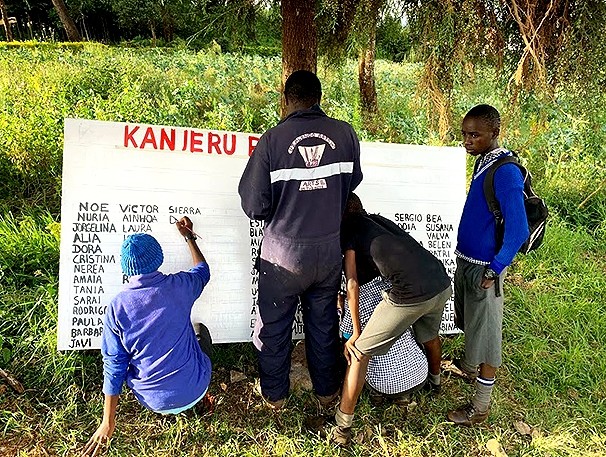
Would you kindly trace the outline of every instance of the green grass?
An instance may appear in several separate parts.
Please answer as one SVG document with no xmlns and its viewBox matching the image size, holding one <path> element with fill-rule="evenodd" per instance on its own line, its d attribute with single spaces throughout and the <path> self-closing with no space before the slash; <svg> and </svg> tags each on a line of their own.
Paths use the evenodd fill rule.
<svg viewBox="0 0 606 457">
<path fill-rule="evenodd" d="M 548 242 L 531 257 L 522 259 L 516 264 L 515 273 L 521 285 L 511 288 L 506 327 L 507 351 L 511 359 L 508 365 L 519 373 L 532 373 L 531 377 L 516 383 L 516 399 L 533 398 L 534 405 L 531 411 L 533 420 L 541 420 L 550 428 L 571 426 L 578 421 L 606 423 L 606 361 L 603 350 L 606 339 L 606 316 L 603 312 L 604 288 L 606 284 L 606 263 L 603 259 L 603 248 L 583 230 L 572 231 L 560 224 L 555 224 L 550 228 Z M 510 308 L 517 302 L 520 306 L 514 310 Z"/>
<path fill-rule="evenodd" d="M 357 412 L 355 431 L 358 442 L 348 450 L 335 450 L 331 444 L 304 429 L 305 417 L 316 414 L 315 404 L 308 392 L 294 393 L 289 400 L 289 410 L 275 415 L 267 411 L 252 390 L 257 371 L 251 344 L 217 345 L 214 377 L 210 390 L 219 400 L 215 414 L 207 418 L 195 413 L 168 419 L 144 410 L 128 391 L 122 397 L 110 455 L 222 455 L 264 456 L 268 455 L 445 456 L 490 455 L 485 443 L 496 438 L 509 455 L 598 456 L 606 451 L 606 319 L 603 313 L 603 291 L 606 287 L 604 250 L 586 231 L 571 228 L 556 220 L 550 224 L 545 243 L 535 254 L 520 258 L 510 271 L 506 285 L 504 367 L 499 372 L 494 404 L 487 424 L 469 429 L 453 427 L 445 421 L 445 411 L 470 397 L 473 387 L 456 378 L 445 377 L 442 395 L 436 399 L 420 393 L 408 410 L 395 406 L 373 407 L 364 394 Z M 102 412 L 101 361 L 97 351 L 56 353 L 57 266 L 53 257 L 45 261 L 34 253 L 36 249 L 57 254 L 58 242 L 49 214 L 5 218 L 0 221 L 0 258 L 12 259 L 16 250 L 27 252 L 47 271 L 28 282 L 4 282 L 0 291 L 0 333 L 10 351 L 10 361 L 2 365 L 25 385 L 26 393 L 18 395 L 7 387 L 0 392 L 0 428 L 3 438 L 0 448 L 1 455 L 71 455 L 84 444 L 97 425 Z M 445 357 L 461 354 L 462 336 L 445 340 Z M 516 432 L 512 422 L 522 420 L 537 430 L 533 440 Z M 228 382 L 231 368 L 246 373 L 247 379 L 236 384 Z"/>
<path fill-rule="evenodd" d="M 22 205 L 48 208 L 52 214 L 58 214 L 60 198 L 63 118 L 70 117 L 253 132 L 263 132 L 277 122 L 281 67 L 280 58 L 223 53 L 212 47 L 198 52 L 179 48 L 123 48 L 87 43 L 76 47 L 27 45 L 7 48 L 0 53 L 0 171 L 0 205 L 17 212 Z M 580 100 L 564 86 L 552 99 L 526 94 L 518 104 L 508 103 L 509 94 L 493 70 L 486 68 L 476 68 L 473 76 L 457 83 L 453 95 L 453 117 L 447 144 L 459 144 L 459 121 L 471 106 L 483 102 L 493 103 L 501 112 L 503 119 L 502 142 L 520 153 L 535 177 L 538 189 L 549 198 L 551 207 L 567 221 L 597 230 L 606 230 L 606 127 L 606 93 L 596 94 L 593 100 Z M 420 144 L 440 144 L 439 137 L 429 127 L 426 94 L 417 87 L 422 67 L 420 63 L 376 61 L 377 94 L 381 112 L 375 119 L 363 119 L 359 111 L 356 62 L 348 61 L 341 66 L 320 66 L 319 75 L 323 83 L 323 108 L 331 115 L 352 123 L 362 140 Z"/>
<path fill-rule="evenodd" d="M 374 407 L 363 394 L 354 425 L 357 443 L 345 451 L 305 430 L 305 417 L 317 413 L 310 392 L 292 393 L 286 412 L 271 414 L 252 391 L 257 369 L 251 344 L 217 345 L 211 393 L 219 400 L 216 411 L 210 418 L 195 413 L 167 419 L 144 410 L 127 390 L 120 400 L 117 430 L 108 454 L 118 456 L 313 456 L 491 456 L 486 444 L 495 438 L 509 456 L 606 456 L 606 248 L 606 192 L 600 185 L 605 177 L 606 114 L 603 94 L 596 94 L 593 112 L 565 92 L 552 102 L 529 96 L 518 106 L 509 106 L 493 71 L 477 68 L 475 78 L 455 87 L 454 115 L 459 117 L 473 104 L 486 101 L 494 104 L 504 113 L 504 143 L 520 151 L 553 213 L 544 245 L 534 254 L 519 257 L 509 272 L 505 288 L 504 367 L 499 371 L 494 403 L 488 423 L 472 428 L 456 428 L 445 421 L 445 412 L 470 397 L 473 386 L 445 375 L 443 393 L 435 399 L 420 393 L 408 409 L 391 406 Z M 0 380 L 0 456 L 74 455 L 98 426 L 102 410 L 102 369 L 99 351 L 57 353 L 56 342 L 62 123 L 65 116 L 260 132 L 277 122 L 280 58 L 173 49 L 124 49 L 86 43 L 75 48 L 24 46 L 0 50 L 0 249 L 0 367 L 14 375 L 27 389 L 20 396 Z M 378 61 L 377 87 L 382 113 L 369 128 L 358 110 L 355 61 L 338 68 L 319 68 L 324 87 L 323 107 L 331 115 L 352 122 L 362 139 L 425 144 L 435 144 L 417 88 L 420 64 Z M 463 336 L 445 338 L 445 358 L 462 354 Z M 534 427 L 533 438 L 519 434 L 513 426 L 517 420 Z M 229 370 L 243 371 L 248 377 L 236 385 L 229 382 Z"/>
</svg>

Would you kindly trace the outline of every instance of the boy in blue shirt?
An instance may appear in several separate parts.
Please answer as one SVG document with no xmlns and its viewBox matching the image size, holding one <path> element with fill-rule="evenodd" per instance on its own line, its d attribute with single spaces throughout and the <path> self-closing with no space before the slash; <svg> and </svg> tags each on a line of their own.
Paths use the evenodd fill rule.
<svg viewBox="0 0 606 457">
<path fill-rule="evenodd" d="M 127 383 L 140 403 L 148 409 L 163 414 L 177 414 L 192 407 L 205 397 L 211 379 L 211 363 L 208 355 L 210 348 L 210 336 L 205 326 L 198 324 L 195 332 L 190 320 L 192 306 L 210 279 L 209 267 L 197 244 L 191 220 L 185 216 L 175 224 L 188 245 L 194 265 L 190 270 L 166 275 L 157 270 L 163 262 L 163 252 L 157 240 L 149 234 L 133 234 L 123 241 L 121 253 L 122 272 L 130 278 L 124 288 L 111 302 L 106 312 L 101 348 L 104 364 L 104 378 L 103 391 L 105 395 L 103 421 L 84 449 L 83 455 L 95 455 L 100 445 L 107 445 L 114 431 L 116 409 L 123 382 Z"/>
<path fill-rule="evenodd" d="M 515 164 L 510 163 L 500 166 L 494 174 L 495 194 L 500 206 L 504 221 L 504 235 L 502 240 L 497 239 L 495 218 L 488 207 L 483 188 L 486 171 L 497 159 L 513 153 L 498 146 L 498 138 L 500 131 L 500 116 L 497 110 L 489 105 L 478 105 L 468 112 L 462 122 L 462 133 L 465 149 L 471 155 L 477 157 L 472 180 L 459 225 L 456 250 L 457 264 L 454 280 L 455 323 L 465 334 L 465 354 L 463 360 L 455 360 L 455 365 L 475 381 L 475 394 L 470 403 L 448 413 L 448 419 L 458 425 L 470 425 L 484 421 L 489 414 L 490 398 L 495 380 L 496 370 L 501 364 L 503 301 L 502 286 L 506 270 L 529 234 L 524 204 L 522 173 Z"/>
</svg>

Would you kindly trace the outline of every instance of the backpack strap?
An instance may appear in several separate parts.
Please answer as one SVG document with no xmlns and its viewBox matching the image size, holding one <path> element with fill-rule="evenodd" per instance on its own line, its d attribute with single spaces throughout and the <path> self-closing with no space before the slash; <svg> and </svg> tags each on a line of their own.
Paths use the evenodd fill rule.
<svg viewBox="0 0 606 457">
<path fill-rule="evenodd" d="M 515 154 L 510 156 L 506 156 L 498 159 L 486 170 L 486 174 L 483 185 L 483 190 L 489 209 L 499 223 L 502 219 L 502 215 L 499 202 L 496 198 L 494 186 L 494 175 L 498 168 L 503 165 L 509 163 L 513 163 L 520 166 L 519 160 Z"/>
</svg>

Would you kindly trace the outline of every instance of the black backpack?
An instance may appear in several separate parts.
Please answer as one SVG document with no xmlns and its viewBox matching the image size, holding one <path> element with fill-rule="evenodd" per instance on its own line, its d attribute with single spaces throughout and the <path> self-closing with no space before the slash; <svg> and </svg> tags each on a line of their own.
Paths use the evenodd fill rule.
<svg viewBox="0 0 606 457">
<path fill-rule="evenodd" d="M 519 161 L 518 155 L 513 155 L 500 158 L 487 169 L 483 187 L 484 193 L 489 209 L 494 215 L 496 222 L 496 227 L 497 245 L 501 246 L 503 241 L 504 231 L 504 222 L 500 207 L 495 195 L 494 186 L 494 174 L 499 167 L 507 163 L 512 163 L 516 164 L 522 173 L 524 186 L 523 190 L 525 207 L 529 230 L 529 237 L 520 248 L 519 252 L 526 254 L 531 251 L 537 249 L 542 243 L 546 227 L 546 222 L 548 218 L 548 209 L 544 201 L 533 190 L 531 184 L 531 174 Z"/>
</svg>

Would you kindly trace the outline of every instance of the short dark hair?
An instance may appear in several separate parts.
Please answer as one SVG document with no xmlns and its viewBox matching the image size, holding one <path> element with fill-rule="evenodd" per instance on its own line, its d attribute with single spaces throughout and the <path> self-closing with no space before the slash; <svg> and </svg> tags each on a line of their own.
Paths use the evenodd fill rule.
<svg viewBox="0 0 606 457">
<path fill-rule="evenodd" d="M 344 216 L 348 216 L 356 214 L 367 214 L 363 207 L 362 203 L 358 195 L 353 192 L 350 192 L 346 205 L 345 209 Z"/>
<path fill-rule="evenodd" d="M 316 102 L 320 101 L 322 92 L 320 80 L 318 78 L 315 73 L 305 70 L 297 70 L 290 75 L 287 79 L 284 86 L 284 95 L 289 100 Z"/>
<path fill-rule="evenodd" d="M 465 118 L 475 118 L 480 119 L 487 123 L 490 126 L 496 129 L 500 128 L 501 119 L 498 110 L 492 106 L 487 104 L 481 104 L 474 107 L 466 114 Z"/>
</svg>

